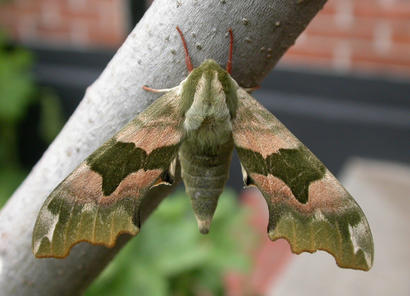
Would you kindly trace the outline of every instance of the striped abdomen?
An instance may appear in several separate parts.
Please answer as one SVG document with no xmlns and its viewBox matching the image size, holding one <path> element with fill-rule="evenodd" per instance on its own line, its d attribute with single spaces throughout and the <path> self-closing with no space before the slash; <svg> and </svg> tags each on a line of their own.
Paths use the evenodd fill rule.
<svg viewBox="0 0 410 296">
<path fill-rule="evenodd" d="M 181 173 L 187 194 L 191 197 L 192 206 L 198 222 L 199 229 L 201 233 L 208 233 L 210 225 L 217 203 L 219 197 L 222 192 L 229 175 L 229 170 L 233 146 L 232 138 L 230 137 L 227 142 L 213 147 L 209 147 L 197 145 L 195 139 L 186 139 L 182 145 L 179 152 L 179 156 L 181 167 Z"/>
</svg>

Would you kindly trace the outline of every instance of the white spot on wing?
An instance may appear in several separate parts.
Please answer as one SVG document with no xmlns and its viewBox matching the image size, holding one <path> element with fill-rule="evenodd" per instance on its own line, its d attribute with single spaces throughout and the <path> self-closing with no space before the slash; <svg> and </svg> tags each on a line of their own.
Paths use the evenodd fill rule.
<svg viewBox="0 0 410 296">
<path fill-rule="evenodd" d="M 84 204 L 84 205 L 82 209 L 82 212 L 89 212 L 93 211 L 94 205 L 91 203 L 88 203 Z"/>
<path fill-rule="evenodd" d="M 59 219 L 59 215 L 53 215 L 51 212 L 47 211 L 51 216 L 52 214 L 52 220 L 51 227 L 49 229 L 48 233 L 46 235 L 50 242 L 52 241 L 52 237 L 54 233 L 54 231 Z"/>
<path fill-rule="evenodd" d="M 349 225 L 349 230 L 350 236 L 354 250 L 355 255 L 360 250 L 362 250 L 363 251 L 367 265 L 371 267 L 371 254 L 362 249 L 361 244 L 361 238 L 363 238 L 367 236 L 367 229 L 366 225 L 362 219 L 356 226 Z"/>
<path fill-rule="evenodd" d="M 176 90 L 176 94 L 179 96 L 180 96 L 182 92 L 182 88 L 184 87 L 182 87 L 185 82 L 186 79 L 184 79 L 179 85 L 174 88 Z"/>
<path fill-rule="evenodd" d="M 50 242 L 52 241 L 52 236 L 53 238 L 54 231 L 59 219 L 59 214 L 55 215 L 50 211 L 47 208 L 42 214 L 42 219 L 41 223 L 43 223 L 51 226 L 48 228 L 48 232 L 42 237 L 47 237 Z M 42 239 L 38 240 L 35 241 L 34 248 L 35 252 L 37 252 L 40 246 Z"/>
<path fill-rule="evenodd" d="M 314 215 L 314 219 L 317 221 L 326 221 L 326 222 L 328 221 L 326 217 L 324 215 L 320 209 L 316 209 Z"/>
<path fill-rule="evenodd" d="M 248 179 L 248 174 L 244 167 L 243 166 L 241 162 L 240 166 L 241 164 L 241 171 L 243 176 L 243 180 L 246 185 L 247 177 Z"/>
</svg>

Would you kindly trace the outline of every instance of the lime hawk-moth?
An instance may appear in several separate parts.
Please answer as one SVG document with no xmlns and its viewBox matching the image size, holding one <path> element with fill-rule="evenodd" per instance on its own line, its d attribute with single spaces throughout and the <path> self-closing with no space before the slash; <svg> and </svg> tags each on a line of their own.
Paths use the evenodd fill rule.
<svg viewBox="0 0 410 296">
<path fill-rule="evenodd" d="M 165 93 L 78 166 L 48 197 L 40 211 L 33 232 L 33 252 L 36 257 L 53 257 L 62 258 L 67 256 L 72 246 L 81 241 L 112 247 L 120 233 L 138 234 L 140 228 L 141 205 L 158 184 L 169 185 L 181 178 L 190 197 L 200 232 L 207 233 L 220 195 L 227 179 L 233 148 L 237 151 L 241 162 L 245 186 L 256 186 L 262 193 L 268 205 L 269 213 L 268 235 L 272 241 L 283 237 L 290 243 L 292 251 L 296 253 L 324 250 L 332 254 L 340 267 L 369 270 L 373 262 L 373 240 L 368 223 L 362 211 L 350 195 L 320 161 L 277 119 L 251 96 L 248 89 L 243 88 L 231 77 L 233 42 L 233 31 L 229 29 L 230 37 L 229 57 L 226 70 L 209 58 L 194 70 L 189 56 L 187 46 L 181 30 L 177 27 L 183 43 L 189 75 L 177 86 L 171 89 L 157 90 L 144 86 L 145 90 Z"/>
</svg>

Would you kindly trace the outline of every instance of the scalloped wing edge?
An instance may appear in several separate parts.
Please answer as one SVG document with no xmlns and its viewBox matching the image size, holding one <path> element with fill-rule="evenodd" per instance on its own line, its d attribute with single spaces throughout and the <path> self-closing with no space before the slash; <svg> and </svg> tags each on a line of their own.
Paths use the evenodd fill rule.
<svg viewBox="0 0 410 296">
<path fill-rule="evenodd" d="M 288 218 L 293 222 L 288 221 L 280 217 L 278 223 L 274 229 L 268 229 L 268 236 L 273 241 L 280 239 L 287 240 L 293 253 L 300 254 L 304 252 L 313 253 L 319 250 L 324 251 L 332 255 L 339 267 L 357 269 L 367 271 L 373 266 L 374 256 L 373 242 L 367 221 L 362 214 L 361 219 L 355 226 L 347 223 L 343 226 L 343 223 L 339 222 L 337 218 L 334 218 L 335 226 L 330 222 L 324 222 L 327 218 L 327 214 L 324 214 L 318 209 L 311 220 L 317 220 L 309 223 L 297 223 L 297 218 L 291 214 L 288 214 Z M 311 230 L 315 228 L 312 223 L 322 223 L 319 229 L 314 232 L 305 230 L 309 227 Z M 289 228 L 293 229 L 286 234 L 280 228 Z M 343 239 L 343 232 L 349 235 L 350 239 Z M 319 238 L 321 232 L 323 237 Z M 282 224 L 288 224 L 286 227 Z M 328 246 L 334 246 L 333 248 Z"/>
<path fill-rule="evenodd" d="M 119 235 L 126 233 L 133 235 L 139 234 L 139 227 L 133 223 L 134 215 L 134 211 L 136 204 L 136 200 L 131 198 L 124 199 L 108 207 L 90 203 L 86 204 L 77 204 L 71 200 L 66 200 L 57 193 L 53 192 L 40 211 L 33 233 L 33 253 L 38 258 L 50 257 L 61 258 L 65 258 L 69 253 L 72 247 L 80 242 L 88 242 L 95 245 L 103 245 L 109 247 L 113 247 Z M 59 203 L 57 211 L 52 203 Z M 133 203 L 133 207 L 127 207 L 126 203 Z M 107 219 L 111 221 L 108 228 L 106 224 Z M 94 227 L 88 227 L 89 223 L 93 223 Z M 106 207 L 102 212 L 101 207 Z M 112 207 L 117 207 L 113 211 Z"/>
</svg>

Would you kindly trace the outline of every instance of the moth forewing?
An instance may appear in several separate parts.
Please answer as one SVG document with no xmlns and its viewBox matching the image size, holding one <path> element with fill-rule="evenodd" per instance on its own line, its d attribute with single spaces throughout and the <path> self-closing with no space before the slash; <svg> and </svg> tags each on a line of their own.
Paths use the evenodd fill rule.
<svg viewBox="0 0 410 296">
<path fill-rule="evenodd" d="M 332 254 L 340 267 L 352 268 L 366 270 L 370 269 L 373 263 L 373 240 L 368 223 L 361 209 L 350 195 L 318 159 L 281 123 L 266 109 L 244 91 L 238 91 L 238 107 L 235 120 L 233 120 L 233 138 L 241 163 L 244 173 L 244 178 L 247 185 L 254 185 L 260 189 L 268 205 L 269 211 L 269 220 L 268 231 L 269 237 L 273 240 L 284 238 L 289 241 L 293 252 L 300 253 L 304 251 L 311 252 L 318 250 L 325 250 Z"/>
<path fill-rule="evenodd" d="M 50 195 L 40 210 L 33 232 L 33 252 L 38 257 L 54 257 L 61 258 L 67 256 L 72 246 L 79 242 L 83 241 L 112 247 L 120 233 L 138 234 L 142 218 L 141 207 L 145 198 L 151 195 L 151 187 L 171 183 L 178 179 L 175 163 L 180 143 L 183 135 L 181 114 L 175 92 L 171 91 L 158 99 L 149 107 L 92 154 L 57 187 Z"/>
</svg>

